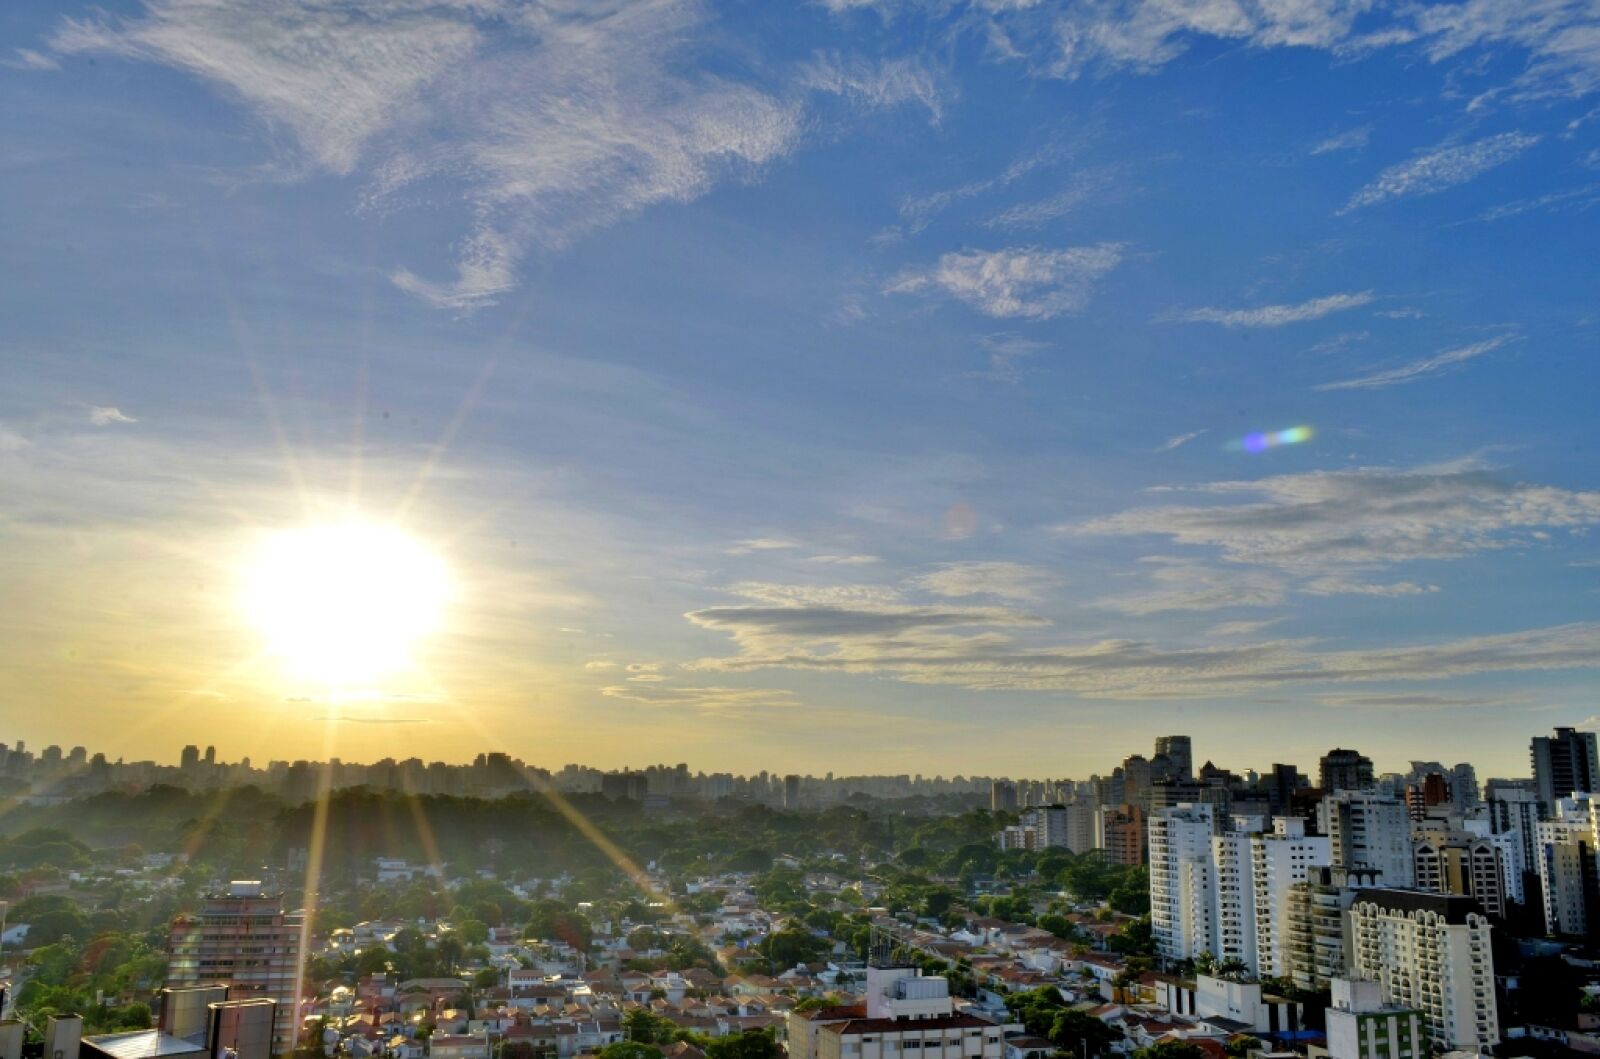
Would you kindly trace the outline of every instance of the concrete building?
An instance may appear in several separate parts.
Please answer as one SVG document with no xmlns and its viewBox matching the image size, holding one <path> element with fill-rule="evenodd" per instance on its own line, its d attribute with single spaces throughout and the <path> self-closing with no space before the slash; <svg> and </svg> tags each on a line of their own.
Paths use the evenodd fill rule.
<svg viewBox="0 0 1600 1059">
<path fill-rule="evenodd" d="M 1492 839 L 1454 830 L 1421 835 L 1415 845 L 1416 887 L 1426 892 L 1473 897 L 1487 913 L 1502 920 L 1507 912 L 1501 849 Z"/>
<path fill-rule="evenodd" d="M 1328 793 L 1345 790 L 1366 790 L 1374 785 L 1373 761 L 1353 749 L 1334 748 L 1319 760 L 1319 787 Z"/>
<path fill-rule="evenodd" d="M 1154 756 L 1167 758 L 1172 777 L 1182 780 L 1192 779 L 1194 775 L 1192 745 L 1191 737 L 1186 735 L 1170 735 L 1157 737 L 1154 744 Z"/>
<path fill-rule="evenodd" d="M 1216 889 L 1213 871 L 1212 839 L 1217 829 L 1213 809 L 1207 805 L 1185 805 L 1150 814 L 1149 821 L 1149 871 L 1151 898 L 1152 933 L 1158 956 L 1167 961 L 1182 961 L 1214 949 L 1216 942 L 1215 900 Z"/>
<path fill-rule="evenodd" d="M 1406 806 L 1399 799 L 1369 791 L 1341 790 L 1329 793 L 1318 805 L 1318 830 L 1330 840 L 1330 865 L 1353 871 L 1379 872 L 1387 886 L 1407 887 L 1414 883 L 1415 872 L 1410 820 Z"/>
<path fill-rule="evenodd" d="M 1327 1055 L 1332 1059 L 1424 1059 L 1429 1053 L 1420 1010 L 1384 1002 L 1380 984 L 1371 980 L 1336 978 L 1331 982 L 1331 1002 L 1326 1011 Z"/>
<path fill-rule="evenodd" d="M 1329 866 L 1330 841 L 1327 837 L 1307 835 L 1304 820 L 1297 818 L 1277 818 L 1273 831 L 1252 835 L 1251 842 L 1256 930 L 1256 958 L 1250 965 L 1259 976 L 1288 976 L 1292 970 L 1289 926 L 1292 888 L 1308 881 L 1312 868 Z"/>
<path fill-rule="evenodd" d="M 1291 980 L 1301 988 L 1320 990 L 1328 988 L 1332 980 L 1347 974 L 1351 938 L 1347 912 L 1360 890 L 1373 888 L 1381 884 L 1381 876 L 1375 872 L 1334 867 L 1314 867 L 1309 872 L 1306 882 L 1296 885 L 1291 891 L 1288 926 Z"/>
<path fill-rule="evenodd" d="M 1008 781 L 996 780 L 991 783 L 991 811 L 1015 811 L 1018 806 L 1018 794 L 1016 785 Z"/>
<path fill-rule="evenodd" d="M 1296 1004 L 1282 998 L 1265 995 L 1260 982 L 1203 975 L 1199 975 L 1192 981 L 1162 978 L 1156 986 L 1156 1002 L 1173 1014 L 1202 1022 L 1225 1020 L 1223 1024 L 1232 1032 L 1279 1033 L 1298 1029 L 1300 1012 Z"/>
<path fill-rule="evenodd" d="M 1378 888 L 1360 892 L 1350 909 L 1352 943 L 1351 966 L 1353 976 L 1378 982 L 1382 1002 L 1419 1010 L 1425 1033 L 1434 1049 L 1458 1049 L 1488 1053 L 1499 1040 L 1490 922 L 1473 898 L 1451 895 L 1426 894 L 1413 890 Z"/>
<path fill-rule="evenodd" d="M 272 1055 L 290 1052 L 295 1043 L 296 990 L 300 965 L 302 915 L 283 911 L 281 894 L 264 894 L 258 881 L 234 881 L 226 893 L 207 895 L 196 912 L 179 917 L 172 922 L 166 983 L 168 987 L 227 985 L 231 1000 L 270 999 L 276 1003 L 272 1033 Z"/>
<path fill-rule="evenodd" d="M 1103 805 L 1096 810 L 1094 843 L 1096 848 L 1103 850 L 1111 863 L 1121 866 L 1137 866 L 1147 863 L 1147 817 L 1143 810 L 1133 804 Z"/>
<path fill-rule="evenodd" d="M 1551 934 L 1582 937 L 1590 931 L 1590 907 L 1596 905 L 1600 884 L 1597 875 L 1594 805 L 1587 796 L 1559 798 L 1555 803 L 1554 818 L 1536 823 L 1536 867 L 1543 898 L 1546 929 Z"/>
<path fill-rule="evenodd" d="M 900 1059 L 913 1053 L 921 1059 L 1005 1059 L 1002 1027 L 971 1015 L 956 1015 L 945 978 L 924 975 L 916 969 L 895 964 L 884 947 L 875 946 L 876 951 L 867 968 L 865 1010 L 857 1016 L 854 1009 L 838 1009 L 839 1018 L 800 1019 L 805 1024 L 799 1052 L 791 1034 L 790 1053 L 795 1059 Z"/>
<path fill-rule="evenodd" d="M 1530 753 L 1536 790 L 1548 813 L 1553 815 L 1557 800 L 1576 794 L 1600 791 L 1600 752 L 1597 748 L 1597 735 L 1592 732 L 1581 732 L 1571 728 L 1557 727 L 1552 736 L 1535 737 L 1531 742 Z"/>
<path fill-rule="evenodd" d="M 1491 834 L 1498 836 L 1510 836 L 1520 849 L 1516 859 L 1518 866 L 1518 878 L 1506 888 L 1513 899 L 1520 903 L 1525 900 L 1522 874 L 1535 872 L 1538 859 L 1536 854 L 1537 826 L 1543 814 L 1543 808 L 1537 792 L 1518 788 L 1494 786 L 1492 780 L 1487 791 L 1485 803 Z"/>
</svg>

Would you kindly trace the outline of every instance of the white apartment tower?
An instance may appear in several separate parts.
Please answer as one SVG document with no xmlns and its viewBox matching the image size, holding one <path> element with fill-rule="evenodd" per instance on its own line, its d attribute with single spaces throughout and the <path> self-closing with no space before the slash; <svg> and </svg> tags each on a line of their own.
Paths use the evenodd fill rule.
<svg viewBox="0 0 1600 1059">
<path fill-rule="evenodd" d="M 1318 830 L 1330 840 L 1331 865 L 1351 870 L 1377 871 L 1388 886 L 1411 886 L 1415 882 L 1411 824 L 1407 808 L 1401 799 L 1369 791 L 1341 790 L 1327 795 L 1318 806 Z"/>
<path fill-rule="evenodd" d="M 1256 921 L 1256 958 L 1249 964 L 1259 976 L 1285 977 L 1292 974 L 1289 924 L 1294 886 L 1307 883 L 1313 868 L 1329 866 L 1330 840 L 1322 836 L 1308 836 L 1302 818 L 1280 818 L 1274 820 L 1274 831 L 1251 835 L 1252 875 Z"/>
<path fill-rule="evenodd" d="M 1204 951 L 1214 951 L 1216 891 L 1213 869 L 1212 839 L 1216 829 L 1213 806 L 1186 804 L 1153 812 L 1149 817 L 1149 867 L 1152 931 L 1158 955 L 1169 962 L 1191 959 Z"/>
<path fill-rule="evenodd" d="M 1595 887 L 1596 865 L 1595 812 L 1598 807 L 1586 796 L 1559 798 L 1555 804 L 1554 818 L 1535 824 L 1536 868 L 1543 893 L 1546 929 L 1551 934 L 1575 936 L 1585 934 L 1588 923 L 1588 895 Z"/>
<path fill-rule="evenodd" d="M 1352 976 L 1378 981 L 1383 1002 L 1421 1011 L 1424 1029 L 1436 1049 L 1487 1053 L 1499 1040 L 1489 921 L 1473 898 L 1380 888 L 1361 891 L 1350 909 Z"/>
</svg>

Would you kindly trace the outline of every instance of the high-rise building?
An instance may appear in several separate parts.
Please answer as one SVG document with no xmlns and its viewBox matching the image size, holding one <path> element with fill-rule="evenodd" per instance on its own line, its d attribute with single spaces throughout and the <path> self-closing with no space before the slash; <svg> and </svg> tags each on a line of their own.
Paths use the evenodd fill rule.
<svg viewBox="0 0 1600 1059">
<path fill-rule="evenodd" d="M 1353 749 L 1335 748 L 1321 758 L 1319 764 L 1319 784 L 1322 790 L 1329 793 L 1345 790 L 1364 790 L 1372 787 L 1374 780 L 1373 765 L 1371 760 Z"/>
<path fill-rule="evenodd" d="M 1411 824 L 1406 806 L 1397 799 L 1368 791 L 1346 789 L 1328 795 L 1318 805 L 1318 830 L 1330 840 L 1331 865 L 1349 870 L 1379 872 L 1385 885 L 1395 887 L 1411 886 L 1414 881 L 1414 861 L 1411 837 Z"/>
<path fill-rule="evenodd" d="M 1424 835 L 1415 843 L 1416 886 L 1421 890 L 1432 893 L 1460 895 L 1475 898 L 1485 912 L 1502 920 L 1507 910 L 1501 848 L 1490 838 L 1477 836 L 1461 831 L 1443 831 Z"/>
<path fill-rule="evenodd" d="M 1430 1054 L 1420 1012 L 1414 1008 L 1385 1003 L 1379 983 L 1363 979 L 1333 978 L 1331 982 L 1331 1002 L 1326 1011 L 1327 1053 L 1330 1059 L 1424 1059 Z"/>
<path fill-rule="evenodd" d="M 1186 735 L 1170 735 L 1157 737 L 1154 746 L 1154 756 L 1167 758 L 1172 778 L 1183 780 L 1192 779 L 1194 775 L 1191 737 Z"/>
<path fill-rule="evenodd" d="M 1296 985 L 1304 989 L 1323 990 L 1335 979 L 1345 974 L 1348 965 L 1347 912 L 1359 891 L 1379 885 L 1380 877 L 1376 872 L 1317 866 L 1309 869 L 1306 882 L 1292 886 L 1288 911 L 1288 928 L 1290 959 L 1290 976 Z"/>
<path fill-rule="evenodd" d="M 1416 891 L 1380 888 L 1361 891 L 1350 908 L 1353 976 L 1379 982 L 1381 1001 L 1421 1011 L 1424 1030 L 1434 1049 L 1488 1053 L 1499 1041 L 1490 922 L 1474 899 L 1455 895 L 1424 894 Z"/>
<path fill-rule="evenodd" d="M 991 811 L 1015 811 L 1018 806 L 1018 792 L 1015 783 L 1003 780 L 994 780 L 991 785 Z"/>
<path fill-rule="evenodd" d="M 801 777 L 797 774 L 789 774 L 784 777 L 783 784 L 783 807 L 787 809 L 794 809 L 799 807 L 801 798 Z"/>
<path fill-rule="evenodd" d="M 1327 837 L 1307 835 L 1304 820 L 1297 818 L 1277 818 L 1272 831 L 1251 836 L 1252 866 L 1256 923 L 1256 956 L 1248 962 L 1253 972 L 1261 976 L 1281 977 L 1291 974 L 1290 904 L 1293 887 L 1308 882 L 1311 869 L 1329 865 L 1330 841 Z"/>
<path fill-rule="evenodd" d="M 1592 929 L 1591 918 L 1600 907 L 1600 882 L 1597 878 L 1596 843 L 1594 814 L 1597 807 L 1587 796 L 1561 798 L 1557 800 L 1553 819 L 1540 821 L 1535 826 L 1535 862 L 1543 897 L 1546 929 L 1551 935 L 1584 936 Z"/>
<path fill-rule="evenodd" d="M 1153 778 L 1152 764 L 1141 755 L 1136 754 L 1125 758 L 1120 768 L 1123 780 L 1123 800 L 1148 810 L 1150 806 L 1150 789 Z"/>
<path fill-rule="evenodd" d="M 1441 772 L 1431 771 L 1408 785 L 1405 792 L 1405 798 L 1410 818 L 1414 821 L 1423 820 L 1428 814 L 1428 810 L 1440 806 L 1453 806 L 1454 801 L 1451 783 Z"/>
<path fill-rule="evenodd" d="M 1137 866 L 1146 863 L 1147 849 L 1147 816 L 1137 805 L 1102 805 L 1095 813 L 1095 847 L 1104 851 L 1109 863 L 1121 866 Z"/>
<path fill-rule="evenodd" d="M 180 757 L 180 769 L 187 773 L 192 773 L 199 764 L 199 747 L 191 744 L 183 747 Z"/>
<path fill-rule="evenodd" d="M 1152 934 L 1158 956 L 1170 961 L 1190 960 L 1204 951 L 1216 951 L 1215 928 L 1216 890 L 1213 868 L 1212 839 L 1217 829 L 1212 807 L 1208 805 L 1186 805 L 1162 810 L 1149 815 L 1149 868 Z"/>
<path fill-rule="evenodd" d="M 1519 903 L 1525 902 L 1526 875 L 1536 873 L 1538 860 L 1536 851 L 1537 825 L 1542 815 L 1542 806 L 1535 791 L 1510 787 L 1495 787 L 1491 780 L 1485 801 L 1491 834 L 1515 843 L 1517 855 L 1510 859 L 1510 870 L 1515 872 L 1507 880 L 1507 895 Z"/>
<path fill-rule="evenodd" d="M 275 1001 L 272 1054 L 283 1055 L 295 1046 L 296 996 L 302 938 L 302 914 L 284 912 L 281 894 L 265 894 L 259 881 L 234 881 L 227 892 L 204 897 L 197 912 L 177 917 L 171 926 L 167 987 L 227 985 L 231 999 L 267 998 Z"/>
<path fill-rule="evenodd" d="M 1576 794 L 1600 791 L 1600 753 L 1595 732 L 1579 732 L 1573 728 L 1557 727 L 1552 736 L 1535 737 L 1531 743 L 1530 752 L 1536 789 L 1548 813 L 1553 814 L 1557 800 Z"/>
<path fill-rule="evenodd" d="M 1296 792 L 1308 786 L 1308 782 L 1303 774 L 1292 764 L 1275 763 L 1268 774 L 1262 777 L 1261 784 L 1267 794 L 1270 810 L 1274 815 L 1286 813 Z"/>
</svg>

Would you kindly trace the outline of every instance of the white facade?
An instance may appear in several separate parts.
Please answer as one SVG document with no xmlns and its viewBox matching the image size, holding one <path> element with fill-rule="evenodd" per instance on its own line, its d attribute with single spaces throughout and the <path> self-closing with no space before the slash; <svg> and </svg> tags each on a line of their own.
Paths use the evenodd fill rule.
<svg viewBox="0 0 1600 1059">
<path fill-rule="evenodd" d="M 1308 882 L 1310 868 L 1330 865 L 1330 839 L 1322 836 L 1307 836 L 1303 819 L 1280 818 L 1274 822 L 1274 832 L 1251 835 L 1251 842 L 1256 930 L 1256 957 L 1250 964 L 1253 971 L 1262 976 L 1289 976 L 1292 971 L 1290 946 L 1291 887 Z"/>
<path fill-rule="evenodd" d="M 1219 962 L 1234 959 L 1253 967 L 1256 959 L 1256 894 L 1254 882 L 1252 835 L 1241 830 L 1213 837 L 1212 842 L 1213 870 L 1216 888 L 1215 928 L 1210 950 Z"/>
<path fill-rule="evenodd" d="M 1383 1002 L 1421 1011 L 1424 1029 L 1435 1047 L 1486 1053 L 1499 1039 L 1489 921 L 1469 897 L 1423 894 L 1416 891 L 1379 889 L 1362 891 L 1350 910 L 1353 975 L 1378 982 Z"/>
<path fill-rule="evenodd" d="M 1398 798 L 1371 791 L 1344 790 L 1328 794 L 1318 806 L 1318 830 L 1330 840 L 1332 865 L 1345 868 L 1379 871 L 1385 886 L 1409 886 L 1415 883 L 1411 823 L 1406 805 Z"/>
<path fill-rule="evenodd" d="M 1327 1050 L 1331 1059 L 1420 1059 L 1428 1055 L 1421 1015 L 1416 1009 L 1385 1004 L 1379 983 L 1368 980 L 1333 979 L 1331 983 L 1331 1003 L 1326 1012 Z"/>
<path fill-rule="evenodd" d="M 868 1017 L 875 1019 L 893 1018 L 914 1019 L 948 1016 L 953 1013 L 953 1002 L 949 994 L 948 982 L 944 977 L 923 975 L 919 970 L 908 967 L 880 967 L 868 966 L 866 974 L 866 1004 Z"/>
<path fill-rule="evenodd" d="M 1208 805 L 1182 805 L 1156 811 L 1149 816 L 1149 869 L 1151 896 L 1152 933 L 1158 955 L 1167 960 L 1178 961 L 1192 958 L 1213 948 L 1215 936 L 1215 904 L 1216 890 L 1213 874 L 1212 841 L 1214 830 L 1214 808 Z"/>
<path fill-rule="evenodd" d="M 1594 869 L 1595 845 L 1594 807 L 1586 796 L 1558 799 L 1554 819 L 1535 824 L 1536 866 L 1543 892 L 1546 929 L 1549 933 L 1561 935 L 1583 935 L 1587 925 L 1584 876 Z"/>
</svg>

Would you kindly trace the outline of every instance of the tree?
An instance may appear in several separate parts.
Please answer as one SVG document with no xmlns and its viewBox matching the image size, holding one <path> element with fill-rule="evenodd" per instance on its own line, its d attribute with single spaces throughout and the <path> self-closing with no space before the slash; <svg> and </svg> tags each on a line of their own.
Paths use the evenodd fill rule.
<svg viewBox="0 0 1600 1059">
<path fill-rule="evenodd" d="M 1109 1055 L 1122 1038 L 1122 1034 L 1113 1027 L 1084 1011 L 1070 1008 L 1059 1011 L 1055 1016 L 1047 1037 L 1063 1051 L 1075 1057 Z"/>
<path fill-rule="evenodd" d="M 705 1046 L 706 1059 L 781 1059 L 781 1053 L 770 1030 L 746 1030 L 736 1034 L 714 1039 Z"/>
<path fill-rule="evenodd" d="M 1166 1039 L 1134 1052 L 1134 1059 L 1206 1059 L 1206 1052 L 1197 1045 L 1186 1040 Z"/>
<path fill-rule="evenodd" d="M 662 1055 L 659 1049 L 651 1045 L 638 1042 L 625 1040 L 608 1045 L 598 1052 L 599 1059 L 661 1059 Z"/>
<path fill-rule="evenodd" d="M 641 1006 L 626 1013 L 621 1023 L 627 1040 L 646 1044 L 661 1043 L 669 1043 L 674 1040 L 677 1029 L 676 1024 L 646 1007 Z"/>
</svg>

